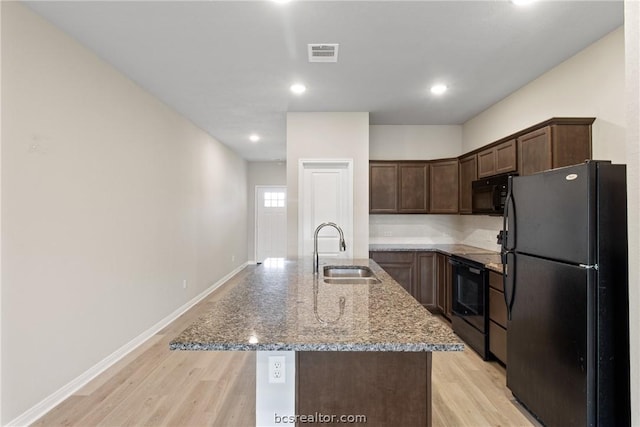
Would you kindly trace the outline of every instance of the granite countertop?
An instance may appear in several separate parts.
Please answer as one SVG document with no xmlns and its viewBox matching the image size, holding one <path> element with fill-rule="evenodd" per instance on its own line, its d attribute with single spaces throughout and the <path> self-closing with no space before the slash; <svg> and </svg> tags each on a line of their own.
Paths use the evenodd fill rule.
<svg viewBox="0 0 640 427">
<path fill-rule="evenodd" d="M 497 252 L 472 246 L 460 244 L 437 244 L 396 243 L 392 244 L 369 244 L 369 251 L 433 251 L 442 253 L 446 255 L 453 255 L 465 258 L 482 264 L 489 269 L 502 274 L 503 268 L 501 261 L 500 254 Z"/>
<path fill-rule="evenodd" d="M 253 271 L 240 281 L 219 300 L 215 301 L 208 312 L 185 330 L 169 344 L 172 350 L 255 350 L 329 351 L 461 351 L 464 345 L 448 326 L 432 315 L 424 308 L 372 260 L 321 260 L 319 277 L 313 275 L 311 258 L 297 260 L 270 259 L 261 265 L 250 267 Z M 380 284 L 328 284 L 323 281 L 322 266 L 329 265 L 368 265 L 380 280 Z M 340 297 L 345 299 L 344 310 L 340 316 Z"/>
</svg>

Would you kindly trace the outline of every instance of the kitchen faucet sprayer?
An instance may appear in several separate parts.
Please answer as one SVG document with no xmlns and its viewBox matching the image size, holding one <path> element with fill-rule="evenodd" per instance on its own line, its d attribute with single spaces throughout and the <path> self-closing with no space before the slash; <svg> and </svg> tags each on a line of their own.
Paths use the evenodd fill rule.
<svg viewBox="0 0 640 427">
<path fill-rule="evenodd" d="M 315 230 L 314 235 L 314 243 L 313 264 L 313 268 L 314 274 L 318 274 L 319 261 L 318 250 L 318 234 L 320 230 L 326 226 L 330 226 L 335 228 L 339 233 L 340 240 L 339 243 L 339 250 L 342 252 L 346 251 L 346 244 L 344 238 L 343 230 L 336 224 L 332 222 L 321 223 Z"/>
</svg>

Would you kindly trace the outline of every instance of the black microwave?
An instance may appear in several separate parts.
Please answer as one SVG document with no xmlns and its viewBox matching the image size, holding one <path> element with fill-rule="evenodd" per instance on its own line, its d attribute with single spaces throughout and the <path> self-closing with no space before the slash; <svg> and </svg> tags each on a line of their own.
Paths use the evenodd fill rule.
<svg viewBox="0 0 640 427">
<path fill-rule="evenodd" d="M 509 176 L 513 176 L 513 174 L 506 174 L 477 180 L 472 182 L 472 212 L 476 214 L 503 215 L 505 201 L 507 196 Z"/>
</svg>

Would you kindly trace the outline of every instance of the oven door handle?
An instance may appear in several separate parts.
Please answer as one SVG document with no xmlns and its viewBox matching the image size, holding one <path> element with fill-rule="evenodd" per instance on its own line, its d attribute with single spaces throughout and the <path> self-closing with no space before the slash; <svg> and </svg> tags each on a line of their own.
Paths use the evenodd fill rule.
<svg viewBox="0 0 640 427">
<path fill-rule="evenodd" d="M 482 273 L 482 270 L 477 268 L 472 267 L 468 264 L 455 260 L 449 259 L 449 263 L 453 266 L 457 267 L 461 267 L 470 272 L 471 273 L 478 275 Z"/>
</svg>

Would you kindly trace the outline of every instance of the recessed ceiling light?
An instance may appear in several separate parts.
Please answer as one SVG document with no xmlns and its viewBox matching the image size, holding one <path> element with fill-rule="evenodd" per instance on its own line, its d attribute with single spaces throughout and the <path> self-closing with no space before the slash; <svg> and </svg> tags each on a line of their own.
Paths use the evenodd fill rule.
<svg viewBox="0 0 640 427">
<path fill-rule="evenodd" d="M 432 93 L 436 95 L 440 95 L 446 92 L 448 88 L 447 87 L 446 85 L 442 84 L 437 84 L 433 86 L 432 86 L 430 90 L 431 92 Z"/>
<path fill-rule="evenodd" d="M 306 91 L 306 87 L 302 84 L 298 83 L 291 85 L 290 90 L 295 94 L 301 94 L 305 92 Z"/>
<path fill-rule="evenodd" d="M 256 142 L 260 140 L 260 136 L 256 134 L 251 134 L 249 137 L 249 138 L 252 142 Z"/>
</svg>

